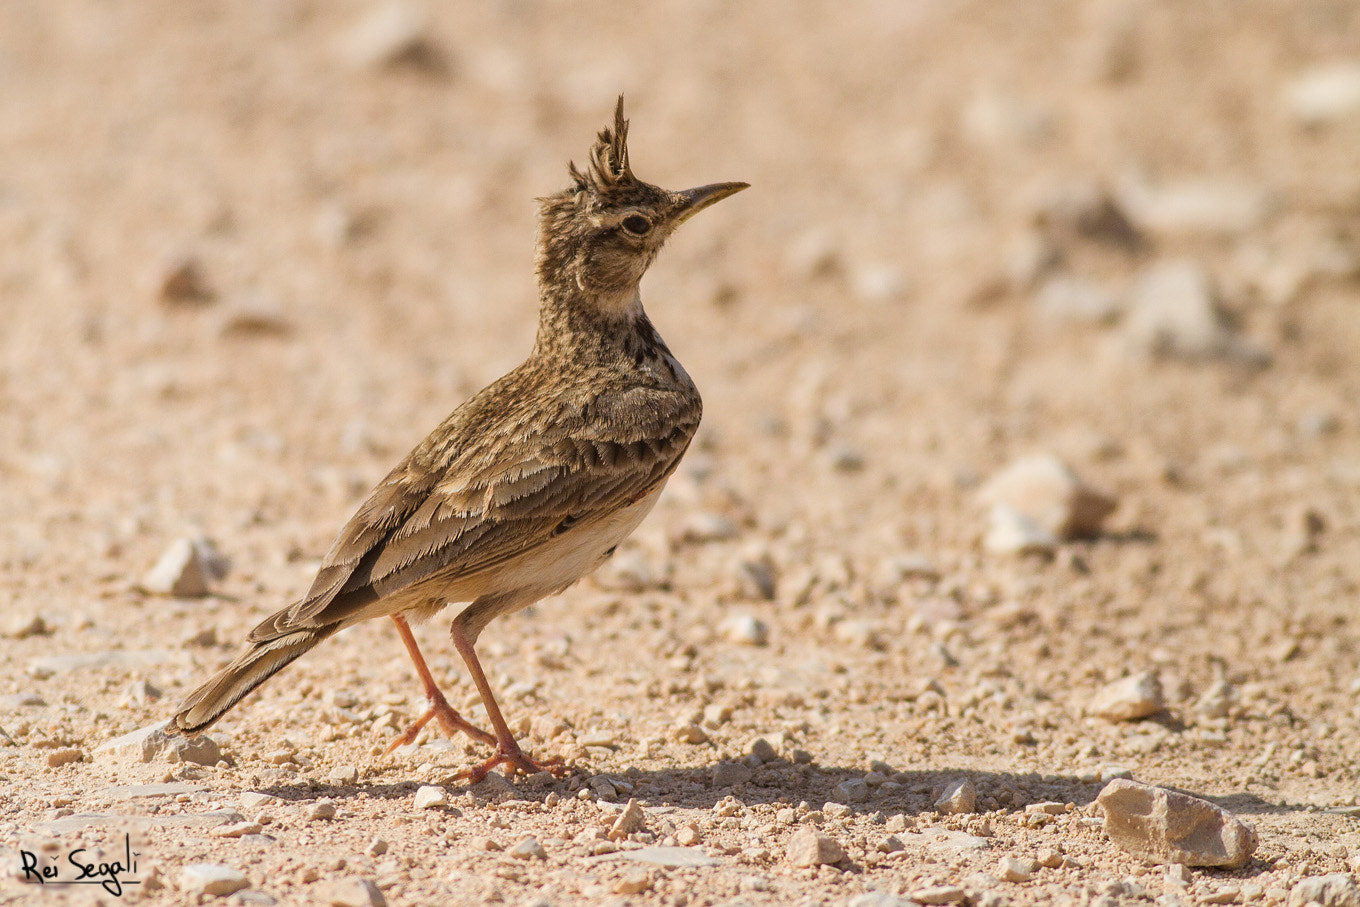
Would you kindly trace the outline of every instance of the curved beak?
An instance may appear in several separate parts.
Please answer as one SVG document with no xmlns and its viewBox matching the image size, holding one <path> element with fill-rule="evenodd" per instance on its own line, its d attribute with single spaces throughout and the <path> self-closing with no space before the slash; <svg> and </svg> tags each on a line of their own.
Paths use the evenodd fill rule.
<svg viewBox="0 0 1360 907">
<path fill-rule="evenodd" d="M 717 202 L 729 197 L 750 186 L 746 182 L 726 182 L 712 184 L 674 193 L 677 206 L 675 217 L 675 225 L 682 223 L 698 212 Z"/>
</svg>

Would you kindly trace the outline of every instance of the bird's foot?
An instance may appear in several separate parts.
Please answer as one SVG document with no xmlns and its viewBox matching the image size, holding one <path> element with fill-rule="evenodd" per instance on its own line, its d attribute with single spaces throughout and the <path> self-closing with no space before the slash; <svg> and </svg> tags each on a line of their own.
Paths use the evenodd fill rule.
<svg viewBox="0 0 1360 907">
<path fill-rule="evenodd" d="M 566 773 L 567 767 L 560 756 L 548 756 L 536 761 L 525 755 L 512 738 L 507 744 L 498 745 L 496 754 L 481 764 L 470 769 L 460 772 L 454 776 L 454 780 L 466 780 L 473 784 L 480 783 L 495 768 L 502 765 L 507 766 L 506 776 L 511 776 L 517 772 L 530 775 L 545 771 L 559 777 Z"/>
<path fill-rule="evenodd" d="M 433 719 L 437 720 L 444 733 L 451 738 L 462 732 L 473 739 L 486 743 L 495 744 L 496 740 L 494 735 L 472 724 L 462 717 L 447 701 L 441 693 L 430 699 L 430 705 L 426 712 L 402 733 L 393 740 L 385 752 L 389 754 L 400 747 L 413 743 L 422 729 Z"/>
</svg>

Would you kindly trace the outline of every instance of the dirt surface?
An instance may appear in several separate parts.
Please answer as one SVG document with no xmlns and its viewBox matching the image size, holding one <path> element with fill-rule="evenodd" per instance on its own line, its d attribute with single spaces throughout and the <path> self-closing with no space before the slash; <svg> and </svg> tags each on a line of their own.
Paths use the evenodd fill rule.
<svg viewBox="0 0 1360 907">
<path fill-rule="evenodd" d="M 386 7 L 364 3 L 6 3 L 0 7 L 0 707 L 0 903 L 212 902 L 186 865 L 220 863 L 246 875 L 228 903 L 890 905 L 912 898 L 981 904 L 1284 903 L 1307 877 L 1360 871 L 1360 414 L 1360 100 L 1309 109 L 1300 79 L 1317 66 L 1360 63 L 1360 7 L 1349 0 L 817 3 L 614 4 L 555 2 Z M 347 630 L 273 680 L 213 728 L 217 764 L 142 762 L 99 745 L 168 717 L 180 697 L 233 655 L 250 626 L 302 594 L 335 533 L 374 483 L 456 404 L 523 358 L 535 332 L 532 198 L 560 189 L 622 91 L 628 95 L 634 170 L 667 188 L 741 178 L 753 188 L 685 226 L 643 282 L 647 308 L 707 401 L 700 436 L 651 518 L 596 577 L 488 629 L 480 648 L 511 721 L 534 752 L 564 755 L 572 773 L 468 786 L 451 778 L 486 751 L 432 734 L 388 757 L 384 744 L 424 709 L 419 686 L 389 621 Z M 1145 865 L 1106 838 L 1095 798 L 1106 778 L 1123 775 L 1210 798 L 1256 828 L 1260 847 L 1240 870 Z M 1097 535 L 1024 557 L 989 549 L 981 484 L 1019 456 L 1052 453 L 1119 504 Z M 206 598 L 142 592 L 144 574 L 176 539 L 204 535 L 232 564 Z M 1210 281 L 1221 317 L 1190 325 L 1148 313 L 1147 275 L 1176 261 Z M 139 856 L 125 892 L 23 881 L 23 850 L 74 876 L 68 852 L 119 860 L 128 840 Z M 1091 712 L 1106 683 L 1151 670 L 1165 706 L 1143 719 L 1114 721 Z M 454 703 L 485 720 L 439 619 L 416 632 Z M 818 829 L 844 851 L 834 865 L 794 866 L 803 829 Z M 938 813 L 939 792 L 963 778 L 977 789 L 972 813 Z M 667 867 L 625 856 L 678 845 L 699 865 Z M 608 835 L 630 797 L 644 810 L 636 830 Z M 447 806 L 416 807 L 421 785 L 443 786 Z"/>
</svg>

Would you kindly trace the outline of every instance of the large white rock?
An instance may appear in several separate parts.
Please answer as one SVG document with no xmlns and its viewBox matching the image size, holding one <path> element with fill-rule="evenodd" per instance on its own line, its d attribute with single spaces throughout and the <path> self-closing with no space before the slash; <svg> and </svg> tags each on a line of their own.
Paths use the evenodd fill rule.
<svg viewBox="0 0 1360 907">
<path fill-rule="evenodd" d="M 1096 800 L 1105 813 L 1105 831 L 1111 841 L 1125 851 L 1153 863 L 1179 863 L 1191 866 L 1237 868 L 1246 864 L 1257 845 L 1257 838 L 1253 828 L 1227 811 L 1205 800 L 1175 791 L 1124 779 L 1116 779 L 1107 784 Z"/>
</svg>

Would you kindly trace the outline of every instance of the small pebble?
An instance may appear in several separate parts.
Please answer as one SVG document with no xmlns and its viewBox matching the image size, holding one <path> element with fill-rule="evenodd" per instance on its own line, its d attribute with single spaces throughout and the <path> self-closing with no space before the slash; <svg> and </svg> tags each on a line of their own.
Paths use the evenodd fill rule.
<svg viewBox="0 0 1360 907">
<path fill-rule="evenodd" d="M 975 812 L 977 795 L 975 786 L 968 778 L 954 780 L 948 783 L 934 805 L 935 810 L 943 814 L 967 814 Z"/>
<path fill-rule="evenodd" d="M 751 745 L 750 750 L 750 754 L 756 758 L 762 763 L 768 763 L 776 761 L 778 757 L 777 751 L 773 745 L 763 737 L 756 739 Z"/>
<path fill-rule="evenodd" d="M 1001 859 L 998 866 L 997 875 L 1004 881 L 1015 883 L 1028 882 L 1038 868 L 1038 863 L 1033 860 L 1008 856 Z"/>
<path fill-rule="evenodd" d="M 82 749 L 76 748 L 62 748 L 51 751 L 47 756 L 46 762 L 49 767 L 58 767 L 73 763 L 82 761 L 85 755 Z"/>
<path fill-rule="evenodd" d="M 674 735 L 677 740 L 682 743 L 695 745 L 707 742 L 709 738 L 705 731 L 698 725 L 692 722 L 686 722 L 675 728 Z"/>
<path fill-rule="evenodd" d="M 615 820 L 608 833 L 609 840 L 619 841 L 634 833 L 642 831 L 646 828 L 646 818 L 643 808 L 636 799 L 630 799 L 624 809 Z"/>
<path fill-rule="evenodd" d="M 932 905 L 962 904 L 968 899 L 965 890 L 959 886 L 936 886 L 913 890 L 908 895 L 909 899 L 917 904 Z"/>
<path fill-rule="evenodd" d="M 837 795 L 842 802 L 849 803 L 856 803 L 863 802 L 870 797 L 870 787 L 861 778 L 851 778 L 838 784 L 836 790 Z"/>
<path fill-rule="evenodd" d="M 522 840 L 509 851 L 510 855 L 517 859 L 526 860 L 536 859 L 541 860 L 547 860 L 547 853 L 537 838 L 530 836 Z"/>
<path fill-rule="evenodd" d="M 1115 681 L 1102 688 L 1093 698 L 1088 709 L 1090 714 L 1111 721 L 1125 721 L 1141 719 L 1161 712 L 1165 707 L 1163 692 L 1158 674 L 1154 671 L 1144 671 Z"/>
<path fill-rule="evenodd" d="M 735 786 L 750 781 L 754 774 L 754 770 L 745 764 L 730 762 L 720 762 L 712 769 L 712 785 L 716 788 L 723 788 Z"/>
<path fill-rule="evenodd" d="M 343 765 L 337 767 L 330 772 L 327 777 L 329 781 L 339 785 L 352 785 L 356 783 L 358 779 L 358 768 L 352 765 Z"/>
<path fill-rule="evenodd" d="M 733 615 L 723 620 L 720 625 L 719 630 L 723 638 L 729 642 L 742 645 L 757 646 L 763 646 L 768 643 L 769 633 L 769 628 L 764 622 L 750 615 Z"/>
<path fill-rule="evenodd" d="M 642 894 L 652 888 L 652 880 L 650 874 L 641 870 L 626 871 L 614 888 L 615 893 L 626 895 Z"/>
<path fill-rule="evenodd" d="M 1062 853 L 1054 848 L 1046 847 L 1040 849 L 1037 854 L 1037 861 L 1039 865 L 1045 868 L 1058 868 L 1062 866 L 1064 862 L 1064 857 Z"/>
<path fill-rule="evenodd" d="M 320 893 L 319 901 L 331 907 L 386 907 L 386 899 L 381 889 L 369 878 L 353 877 L 329 883 Z"/>
<path fill-rule="evenodd" d="M 200 597 L 209 594 L 211 585 L 227 575 L 229 564 L 210 541 L 204 538 L 181 538 L 174 541 L 142 580 L 141 587 L 149 593 L 179 597 Z"/>
<path fill-rule="evenodd" d="M 200 863 L 190 863 L 183 868 L 180 878 L 180 888 L 185 891 L 220 897 L 225 897 L 250 886 L 249 880 L 245 873 L 237 869 L 222 864 Z"/>
<path fill-rule="evenodd" d="M 423 785 L 417 791 L 414 798 L 413 804 L 416 809 L 446 808 L 449 804 L 447 793 L 443 787 L 429 785 Z"/>
<path fill-rule="evenodd" d="M 335 817 L 337 810 L 334 802 L 327 800 L 321 800 L 308 806 L 304 814 L 305 818 L 312 821 L 321 820 L 328 820 Z"/>
<path fill-rule="evenodd" d="M 803 824 L 790 837 L 786 845 L 786 856 L 794 866 L 809 867 L 838 863 L 845 858 L 844 850 L 839 843 L 815 827 Z"/>
<path fill-rule="evenodd" d="M 209 834 L 214 837 L 225 838 L 237 838 L 247 835 L 260 834 L 263 830 L 261 825 L 256 822 L 238 822 L 220 826 L 210 829 Z"/>
</svg>

